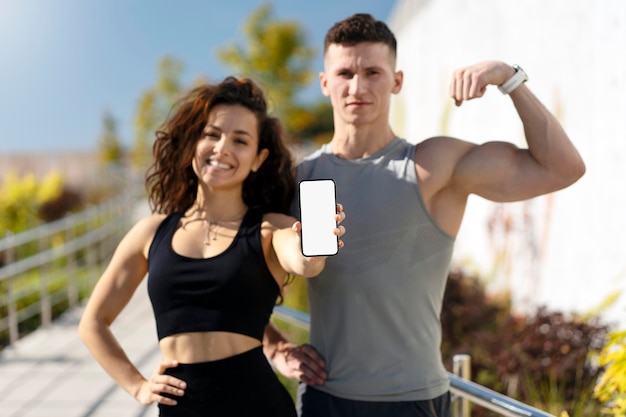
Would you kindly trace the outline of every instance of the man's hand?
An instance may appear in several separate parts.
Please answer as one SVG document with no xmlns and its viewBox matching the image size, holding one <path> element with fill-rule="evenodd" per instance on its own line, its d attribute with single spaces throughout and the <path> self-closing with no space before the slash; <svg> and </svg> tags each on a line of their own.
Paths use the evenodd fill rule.
<svg viewBox="0 0 626 417">
<path fill-rule="evenodd" d="M 317 350 L 307 343 L 299 346 L 286 342 L 280 344 L 272 358 L 273 364 L 280 373 L 289 378 L 298 380 L 309 385 L 319 385 L 323 384 L 327 377 L 324 360 Z"/>
<path fill-rule="evenodd" d="M 515 71 L 512 66 L 500 61 L 485 61 L 465 67 L 457 69 L 453 74 L 450 85 L 450 96 L 454 99 L 457 106 L 461 105 L 463 101 L 482 97 L 484 94 L 488 85 L 501 85 L 514 75 Z"/>
</svg>

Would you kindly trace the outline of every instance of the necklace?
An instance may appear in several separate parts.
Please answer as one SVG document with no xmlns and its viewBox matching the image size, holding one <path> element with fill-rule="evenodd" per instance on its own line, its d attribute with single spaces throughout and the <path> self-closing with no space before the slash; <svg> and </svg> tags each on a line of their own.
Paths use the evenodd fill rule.
<svg viewBox="0 0 626 417">
<path fill-rule="evenodd" d="M 226 219 L 217 220 L 209 219 L 204 219 L 205 223 L 205 230 L 204 245 L 210 246 L 211 241 L 217 241 L 218 232 L 221 226 L 221 223 L 233 223 L 238 220 L 240 221 L 239 217 L 240 217 L 246 212 L 247 208 L 237 214 Z"/>
<path fill-rule="evenodd" d="M 217 221 L 205 220 L 205 230 L 206 232 L 204 240 L 204 245 L 205 245 L 209 246 L 212 239 L 213 240 L 217 240 L 217 232 L 219 228 L 219 224 Z"/>
</svg>

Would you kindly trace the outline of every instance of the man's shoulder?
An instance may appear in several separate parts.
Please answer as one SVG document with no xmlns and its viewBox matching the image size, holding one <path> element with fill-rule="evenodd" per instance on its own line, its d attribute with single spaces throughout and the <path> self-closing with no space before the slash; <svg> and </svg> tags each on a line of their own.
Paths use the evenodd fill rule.
<svg viewBox="0 0 626 417">
<path fill-rule="evenodd" d="M 320 158 L 328 154 L 324 149 L 324 146 L 309 152 L 304 155 L 296 165 L 297 169 L 300 170 L 307 166 L 311 166 L 315 165 Z"/>
<path fill-rule="evenodd" d="M 468 143 L 460 139 L 448 136 L 433 136 L 435 137 L 430 137 L 416 144 L 415 151 L 416 149 L 416 155 L 429 156 L 433 156 L 441 154 L 441 153 L 446 154 L 451 152 L 455 152 L 455 150 L 467 147 Z"/>
<path fill-rule="evenodd" d="M 326 145 L 323 145 L 317 148 L 309 148 L 305 153 L 304 151 L 304 155 L 302 158 L 302 162 L 318 158 L 323 154 L 326 153 L 325 150 Z"/>
<path fill-rule="evenodd" d="M 447 177 L 467 152 L 472 149 L 475 145 L 457 138 L 446 136 L 434 136 L 426 139 L 418 143 L 415 147 L 414 160 L 418 172 L 427 172 L 431 176 L 437 177 L 443 173 Z"/>
<path fill-rule="evenodd" d="M 424 139 L 416 144 L 416 146 L 421 148 L 434 147 L 445 147 L 450 146 L 454 143 L 459 141 L 459 139 L 453 137 L 441 135 L 442 136 L 434 136 Z"/>
</svg>

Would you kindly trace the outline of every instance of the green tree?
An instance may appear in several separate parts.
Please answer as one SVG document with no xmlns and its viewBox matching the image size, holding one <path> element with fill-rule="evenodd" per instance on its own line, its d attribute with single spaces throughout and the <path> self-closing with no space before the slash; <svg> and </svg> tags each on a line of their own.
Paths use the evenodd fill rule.
<svg viewBox="0 0 626 417">
<path fill-rule="evenodd" d="M 300 137 L 308 138 L 316 143 L 321 144 L 328 142 L 332 137 L 334 128 L 333 117 L 333 110 L 330 101 L 325 98 L 311 105 L 305 115 L 302 116 L 307 118 L 302 121 Z"/>
<path fill-rule="evenodd" d="M 155 86 L 145 91 L 140 97 L 134 122 L 135 136 L 131 152 L 132 166 L 141 170 L 146 169 L 151 159 L 151 153 L 156 131 L 166 118 L 171 107 L 179 97 L 182 90 L 180 79 L 183 67 L 181 62 L 170 56 L 165 56 L 159 62 Z"/>
<path fill-rule="evenodd" d="M 297 94 L 314 78 L 310 66 L 315 53 L 315 49 L 306 45 L 305 35 L 299 23 L 294 21 L 279 21 L 273 17 L 271 4 L 265 4 L 254 11 L 247 20 L 243 30 L 246 41 L 245 47 L 231 44 L 219 49 L 218 56 L 223 62 L 235 70 L 240 76 L 252 78 L 259 82 L 268 92 L 273 111 L 283 122 L 288 132 L 297 137 L 310 123 L 304 123 L 306 109 L 296 101 Z"/>
<path fill-rule="evenodd" d="M 103 113 L 102 126 L 103 130 L 98 141 L 98 159 L 105 164 L 121 164 L 124 156 L 124 151 L 117 132 L 117 125 L 113 116 L 108 110 Z"/>
</svg>

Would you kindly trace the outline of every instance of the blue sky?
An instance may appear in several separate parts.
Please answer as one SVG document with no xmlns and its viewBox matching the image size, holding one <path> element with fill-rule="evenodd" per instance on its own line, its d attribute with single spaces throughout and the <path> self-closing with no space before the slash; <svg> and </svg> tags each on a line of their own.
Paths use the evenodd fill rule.
<svg viewBox="0 0 626 417">
<path fill-rule="evenodd" d="M 241 42 L 241 29 L 250 12 L 267 1 L 260 0 L 0 0 L 0 153 L 18 152 L 84 150 L 94 149 L 101 130 L 103 111 L 110 111 L 117 121 L 118 131 L 125 145 L 131 143 L 133 132 L 132 121 L 140 94 L 153 85 L 158 61 L 168 53 L 184 64 L 183 82 L 187 83 L 201 75 L 217 80 L 230 73 L 229 68 L 222 65 L 216 57 L 216 50 L 228 42 Z M 333 23 L 356 12 L 367 12 L 384 21 L 388 20 L 395 3 L 390 0 L 272 0 L 275 18 L 299 21 L 310 44 L 318 50 L 318 58 L 314 61 L 316 74 L 321 68 L 321 52 L 324 34 Z M 306 91 L 306 97 L 312 99 L 319 96 L 315 80 Z"/>
</svg>

